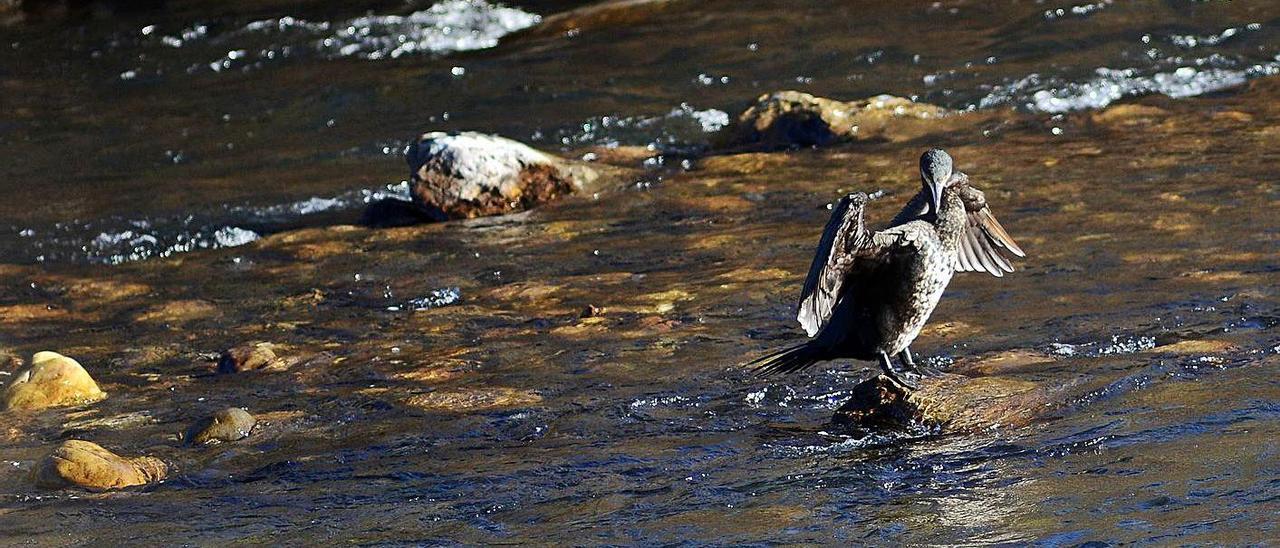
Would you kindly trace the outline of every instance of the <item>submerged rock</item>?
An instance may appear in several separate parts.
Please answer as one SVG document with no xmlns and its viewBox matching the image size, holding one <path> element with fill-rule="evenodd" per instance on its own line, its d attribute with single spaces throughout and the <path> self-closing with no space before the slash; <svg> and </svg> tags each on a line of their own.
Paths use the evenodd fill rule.
<svg viewBox="0 0 1280 548">
<path fill-rule="evenodd" d="M 867 380 L 854 387 L 851 398 L 835 412 L 832 423 L 842 425 L 891 430 L 923 427 L 943 433 L 967 432 L 1000 427 L 1023 426 L 1047 411 L 1053 390 L 1031 382 L 1001 377 L 968 377 L 951 373 L 936 377 L 923 379 L 919 390 L 908 391 L 882 374 Z"/>
<path fill-rule="evenodd" d="M 80 440 L 68 440 L 55 449 L 52 453 L 37 463 L 33 473 L 34 482 L 39 488 L 56 489 L 74 486 L 93 491 L 107 491 L 162 481 L 167 476 L 167 467 L 163 461 L 153 457 L 124 458 L 96 444 Z"/>
<path fill-rule="evenodd" d="M 556 157 L 507 138 L 472 132 L 453 133 L 434 132 L 423 135 L 408 147 L 406 156 L 411 172 L 411 191 L 414 202 L 423 211 L 439 211 L 449 218 L 456 219 L 508 213 L 523 210 L 582 190 L 600 177 L 600 173 L 590 166 Z"/>
<path fill-rule="evenodd" d="M 248 437 L 257 423 L 255 417 L 244 409 L 232 407 L 217 412 L 210 416 L 198 421 L 189 428 L 184 437 L 185 442 L 191 445 L 205 445 L 237 441 Z"/>
<path fill-rule="evenodd" d="M 247 344 L 232 348 L 224 351 L 220 358 L 217 368 L 218 373 L 234 373 L 265 369 L 282 368 L 283 362 L 277 355 L 273 344 L 264 342 Z"/>
<path fill-rule="evenodd" d="M 31 366 L 15 375 L 0 397 L 0 410 L 35 410 L 53 407 L 83 404 L 97 401 L 106 397 L 92 378 L 76 360 L 54 352 L 38 352 L 33 356 Z"/>
<path fill-rule="evenodd" d="M 541 402 L 542 398 L 538 393 L 506 387 L 480 388 L 462 388 L 450 390 L 438 390 L 433 392 L 411 396 L 402 400 L 405 405 L 422 410 L 462 412 L 488 410 L 500 408 L 530 406 Z"/>
<path fill-rule="evenodd" d="M 740 115 L 724 136 L 724 144 L 731 146 L 755 145 L 765 148 L 782 148 L 794 146 L 823 146 L 845 141 L 878 139 L 896 141 L 917 137 L 929 130 L 928 120 L 936 120 L 948 112 L 943 108 L 889 95 L 880 95 L 865 100 L 845 102 L 828 99 L 797 91 L 782 91 L 760 96 L 749 108 Z"/>
<path fill-rule="evenodd" d="M 1228 341 L 1220 340 L 1204 340 L 1188 339 L 1158 346 L 1145 350 L 1144 353 L 1161 353 L 1170 354 L 1204 356 L 1216 354 L 1227 354 L 1240 351 L 1239 346 Z"/>
</svg>

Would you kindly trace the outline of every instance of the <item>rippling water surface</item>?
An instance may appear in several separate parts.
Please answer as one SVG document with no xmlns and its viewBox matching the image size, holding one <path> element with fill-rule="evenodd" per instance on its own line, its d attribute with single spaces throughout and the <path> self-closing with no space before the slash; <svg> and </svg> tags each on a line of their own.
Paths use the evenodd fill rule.
<svg viewBox="0 0 1280 548">
<path fill-rule="evenodd" d="M 1 256 L 10 260 L 114 262 L 247 242 L 256 234 L 307 220 L 317 209 L 302 207 L 263 226 L 255 209 L 376 192 L 404 178 L 398 156 L 406 138 L 429 129 L 469 129 L 496 132 L 552 148 L 614 143 L 697 149 L 752 97 L 770 90 L 796 88 L 827 96 L 858 98 L 888 92 L 959 109 L 1018 109 L 1048 114 L 1103 107 L 1118 99 L 1152 93 L 1184 98 L 1225 89 L 1277 72 L 1277 13 L 1263 2 L 925 3 L 892 6 L 869 3 L 703 2 L 655 9 L 641 21 L 573 32 L 512 35 L 575 3 L 549 2 L 503 5 L 475 0 L 436 3 L 307 4 L 294 13 L 255 4 L 194 5 L 92 18 L 91 14 L 9 27 L 1 53 L 7 93 L 0 142 L 11 160 L 4 168 L 0 191 L 15 198 L 0 206 Z M 344 200 L 322 211 L 356 209 L 358 201 Z"/>
<path fill-rule="evenodd" d="M 1279 189 L 1273 172 L 1279 147 L 1280 8 L 1261 2 L 931 3 L 677 1 L 568 32 L 545 30 L 557 14 L 585 2 L 174 3 L 159 10 L 50 14 L 0 29 L 0 197 L 0 351 L 58 350 L 82 361 L 112 396 L 93 408 L 5 418 L 0 425 L 0 525 L 7 542 L 588 543 L 639 544 L 801 542 L 859 544 L 1042 543 L 1254 544 L 1275 537 L 1280 478 Z M 755 380 L 734 364 L 800 337 L 789 309 L 831 199 L 853 189 L 888 191 L 873 213 L 881 221 L 914 190 L 914 158 L 935 143 L 950 149 L 1030 255 L 1008 279 L 958 276 L 916 349 L 939 365 L 1002 363 L 995 375 L 1075 389 L 1032 426 L 959 436 L 842 431 L 826 424 L 868 364 L 837 364 L 785 379 Z M 630 145 L 650 146 L 631 184 L 512 216 L 388 230 L 349 227 L 366 202 L 407 193 L 401 149 L 417 133 L 438 129 L 492 131 L 568 155 Z M 962 111 L 925 138 L 773 153 L 721 154 L 709 145 L 751 98 L 782 88 L 851 100 L 888 92 Z M 176 473 L 159 487 L 106 495 L 38 491 L 25 476 L 50 447 L 69 436 L 167 460 Z M 327 358 L 280 373 L 214 377 L 210 355 L 252 339 Z M 247 406 L 265 425 L 245 442 L 199 450 L 182 447 L 173 438 L 192 420 L 227 405 Z"/>
</svg>

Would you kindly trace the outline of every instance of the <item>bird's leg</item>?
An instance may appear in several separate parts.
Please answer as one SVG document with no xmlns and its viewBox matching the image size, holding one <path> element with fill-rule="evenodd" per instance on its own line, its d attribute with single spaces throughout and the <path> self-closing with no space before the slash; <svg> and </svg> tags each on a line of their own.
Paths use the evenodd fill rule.
<svg viewBox="0 0 1280 548">
<path fill-rule="evenodd" d="M 898 356 L 904 367 L 908 370 L 915 370 L 917 367 L 915 363 L 909 347 L 906 347 L 900 352 Z"/>
<path fill-rule="evenodd" d="M 898 357 L 907 371 L 915 372 L 926 377 L 934 377 L 942 375 L 942 372 L 935 368 L 927 366 L 918 366 L 915 362 L 908 346 L 900 352 Z"/>
<path fill-rule="evenodd" d="M 918 389 L 920 375 L 916 372 L 907 370 L 901 371 L 897 370 L 893 365 L 888 352 L 880 351 L 879 358 L 880 365 L 886 376 L 892 380 L 905 387 L 912 390 Z"/>
</svg>

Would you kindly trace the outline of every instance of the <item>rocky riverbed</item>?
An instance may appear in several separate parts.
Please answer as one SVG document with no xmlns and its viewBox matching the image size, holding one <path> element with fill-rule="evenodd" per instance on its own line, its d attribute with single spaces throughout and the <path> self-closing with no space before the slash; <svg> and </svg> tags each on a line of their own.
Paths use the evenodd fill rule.
<svg viewBox="0 0 1280 548">
<path fill-rule="evenodd" d="M 1184 99 L 1147 94 L 1098 109 L 1064 113 L 971 109 L 866 94 L 830 96 L 781 93 L 793 86 L 739 93 L 731 113 L 700 146 L 683 148 L 603 143 L 529 144 L 577 168 L 609 173 L 599 184 L 554 183 L 530 202 L 499 188 L 493 200 L 433 202 L 419 163 L 388 155 L 323 164 L 316 171 L 395 170 L 414 189 L 400 196 L 447 213 L 390 229 L 359 226 L 357 216 L 276 228 L 245 244 L 114 264 L 10 260 L 0 271 L 0 528 L 8 538 L 36 542 L 488 542 L 657 543 L 669 541 L 906 543 L 1127 541 L 1246 544 L 1270 537 L 1277 465 L 1280 294 L 1277 288 L 1280 190 L 1271 169 L 1280 141 L 1280 78 L 1263 77 L 1212 96 Z M 788 379 L 757 380 L 736 365 L 802 335 L 790 310 L 832 200 L 853 190 L 886 192 L 870 209 L 873 222 L 885 222 L 918 186 L 915 162 L 922 148 L 949 149 L 1029 256 L 1010 277 L 958 275 L 916 349 L 977 397 L 958 409 L 924 409 L 904 429 L 830 423 L 873 366 L 842 363 Z M 82 391 L 33 400 L 33 382 L 78 378 Z M 563 30 L 512 37 L 534 54 Z M 969 414 L 1014 402 L 1013 413 Z M 405 136 L 452 128 L 416 125 Z M 800 120 L 777 132 L 766 121 Z M 607 9 L 583 21 L 610 21 Z M 484 66 L 484 53 L 463 64 Z"/>
</svg>

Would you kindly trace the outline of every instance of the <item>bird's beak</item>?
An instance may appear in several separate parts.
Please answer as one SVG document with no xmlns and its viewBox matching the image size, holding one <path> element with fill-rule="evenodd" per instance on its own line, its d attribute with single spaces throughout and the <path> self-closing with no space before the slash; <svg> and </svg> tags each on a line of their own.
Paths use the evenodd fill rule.
<svg viewBox="0 0 1280 548">
<path fill-rule="evenodd" d="M 931 189 L 933 210 L 936 214 L 940 212 L 943 190 L 943 185 L 936 181 L 934 181 L 929 185 Z"/>
</svg>

